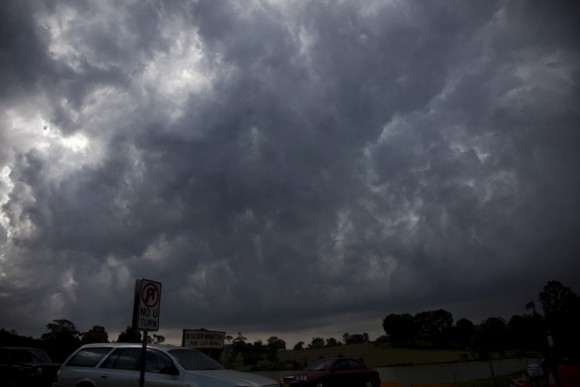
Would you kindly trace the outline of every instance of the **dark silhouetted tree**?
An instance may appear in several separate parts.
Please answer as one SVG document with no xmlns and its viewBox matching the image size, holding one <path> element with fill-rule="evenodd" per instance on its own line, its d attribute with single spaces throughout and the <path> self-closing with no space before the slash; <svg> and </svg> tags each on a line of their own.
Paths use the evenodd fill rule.
<svg viewBox="0 0 580 387">
<path fill-rule="evenodd" d="M 294 350 L 303 350 L 304 348 L 304 344 L 306 344 L 302 341 L 297 342 L 294 346 L 293 349 Z"/>
<path fill-rule="evenodd" d="M 241 332 L 238 332 L 238 333 L 237 337 L 233 339 L 232 344 L 232 352 L 233 358 L 235 358 L 239 355 L 243 355 L 249 351 L 251 347 L 251 344 L 246 344 L 247 338 L 243 336 Z"/>
<path fill-rule="evenodd" d="M 0 329 L 0 347 L 5 346 L 35 347 L 42 347 L 42 343 L 38 340 L 31 337 L 27 337 L 18 335 L 17 331 L 13 330 L 7 331 L 4 329 Z"/>
<path fill-rule="evenodd" d="M 80 335 L 73 322 L 65 319 L 58 319 L 46 325 L 49 332 L 42 334 L 41 339 L 45 348 L 54 361 L 60 362 L 64 361 L 71 353 L 79 347 L 80 343 L 79 337 Z"/>
<path fill-rule="evenodd" d="M 278 356 L 278 352 L 281 351 L 286 350 L 286 342 L 283 340 L 275 336 L 273 336 L 269 338 L 268 337 L 266 346 L 267 350 L 267 354 L 269 361 L 273 361 L 277 360 Z"/>
<path fill-rule="evenodd" d="M 124 331 L 120 333 L 118 337 L 117 342 L 124 343 L 139 343 L 143 341 L 140 331 L 132 328 L 131 326 L 126 326 L 128 327 Z"/>
<path fill-rule="evenodd" d="M 543 325 L 543 321 L 540 315 L 536 314 L 534 315 L 516 315 L 512 316 L 507 325 L 508 340 L 510 345 L 515 349 L 530 350 L 543 350 L 546 339 Z"/>
<path fill-rule="evenodd" d="M 375 345 L 384 345 L 389 343 L 388 336 L 386 335 L 380 335 L 375 341 Z"/>
<path fill-rule="evenodd" d="M 413 316 L 409 314 L 390 314 L 383 319 L 383 327 L 387 336 L 388 336 L 389 342 L 395 345 L 410 345 L 415 338 L 416 329 Z"/>
<path fill-rule="evenodd" d="M 506 349 L 507 343 L 507 325 L 504 319 L 500 317 L 490 317 L 483 321 L 476 329 L 473 342 L 475 350 L 481 359 L 485 360 L 489 358 L 492 352 L 497 352 L 501 353 Z"/>
<path fill-rule="evenodd" d="M 165 343 L 165 337 L 161 335 L 153 334 L 152 335 L 148 335 L 147 339 L 149 344 L 162 344 L 164 341 Z"/>
<path fill-rule="evenodd" d="M 426 346 L 444 347 L 448 346 L 451 340 L 451 332 L 453 325 L 453 318 L 450 312 L 440 309 L 439 310 L 422 312 L 416 314 L 414 318 L 414 323 L 416 331 L 416 338 Z"/>
<path fill-rule="evenodd" d="M 316 348 L 323 348 L 325 343 L 324 339 L 321 337 L 313 337 L 311 343 L 310 345 L 309 343 L 309 348 L 313 349 Z"/>
<path fill-rule="evenodd" d="M 549 281 L 544 287 L 539 296 L 544 311 L 546 326 L 553 338 L 555 355 L 562 357 L 574 356 L 580 346 L 580 313 L 580 299 L 571 289 L 557 281 Z"/>
<path fill-rule="evenodd" d="M 454 326 L 453 331 L 453 338 L 456 344 L 461 348 L 467 348 L 471 344 L 471 340 L 474 334 L 475 330 L 475 326 L 472 321 L 462 318 L 457 321 Z"/>
<path fill-rule="evenodd" d="M 577 307 L 578 297 L 569 287 L 563 285 L 557 281 L 549 281 L 544 287 L 539 296 L 546 318 L 551 317 L 555 317 L 566 316 L 573 312 L 576 307 Z"/>
<path fill-rule="evenodd" d="M 90 330 L 86 332 L 81 334 L 80 342 L 82 345 L 92 343 L 108 343 L 108 334 L 103 326 L 95 325 Z"/>
<path fill-rule="evenodd" d="M 366 333 L 358 334 L 354 334 L 344 333 L 343 336 L 344 343 L 348 345 L 353 344 L 358 344 L 365 343 L 369 341 L 369 335 Z"/>
</svg>

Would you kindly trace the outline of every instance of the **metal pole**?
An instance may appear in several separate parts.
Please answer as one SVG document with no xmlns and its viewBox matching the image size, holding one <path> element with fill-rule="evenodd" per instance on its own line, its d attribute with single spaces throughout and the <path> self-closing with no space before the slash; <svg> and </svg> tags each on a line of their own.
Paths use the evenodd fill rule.
<svg viewBox="0 0 580 387">
<path fill-rule="evenodd" d="M 497 383 L 494 370 L 493 364 L 493 360 L 490 356 L 489 364 L 493 380 L 493 383 L 494 387 L 497 387 Z"/>
<path fill-rule="evenodd" d="M 141 358 L 140 373 L 139 387 L 144 387 L 145 377 L 146 360 L 147 346 L 147 331 L 143 331 L 142 356 L 141 354 Z"/>
</svg>

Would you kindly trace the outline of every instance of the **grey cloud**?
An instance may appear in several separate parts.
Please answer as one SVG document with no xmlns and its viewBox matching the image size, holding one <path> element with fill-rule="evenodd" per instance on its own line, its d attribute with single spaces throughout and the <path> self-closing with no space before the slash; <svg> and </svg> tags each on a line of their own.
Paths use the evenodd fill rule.
<svg viewBox="0 0 580 387">
<path fill-rule="evenodd" d="M 19 146 L 0 150 L 11 175 L 0 187 L 5 234 L 0 270 L 11 279 L 1 286 L 0 304 L 16 301 L 23 306 L 0 320 L 0 326 L 19 328 L 26 311 L 38 304 L 48 305 L 35 323 L 40 326 L 53 318 L 65 317 L 81 324 L 100 324 L 117 331 L 127 326 L 134 278 L 151 278 L 163 282 L 163 321 L 168 330 L 194 325 L 226 329 L 264 331 L 304 329 L 357 318 L 364 321 L 398 311 L 414 312 L 444 306 L 473 318 L 485 317 L 479 305 L 488 305 L 490 315 L 519 312 L 521 299 L 535 296 L 543 284 L 529 276 L 574 283 L 579 277 L 575 258 L 579 184 L 575 178 L 578 162 L 578 49 L 573 12 L 562 17 L 568 2 L 538 10 L 524 3 L 378 2 L 329 4 L 321 2 L 292 3 L 201 1 L 136 3 L 124 9 L 107 3 L 61 2 L 20 15 L 30 51 L 43 59 L 32 67 L 3 66 L 1 78 L 34 74 L 29 82 L 11 81 L 24 97 L 38 92 L 51 98 L 12 102 L 21 118 L 36 108 L 55 129 L 45 137 L 18 138 Z M 9 130 L 16 124 L 5 113 L 0 133 L 6 144 L 18 140 Z M 43 280 L 17 286 L 27 270 L 44 272 Z M 79 151 L 69 141 L 81 134 L 88 144 Z M 3 34 L 9 51 L 24 44 Z M 546 257 L 557 257 L 558 266 L 547 263 Z M 52 38 L 40 36 L 41 29 L 48 28 Z M 49 46 L 65 51 L 49 56 Z"/>
</svg>

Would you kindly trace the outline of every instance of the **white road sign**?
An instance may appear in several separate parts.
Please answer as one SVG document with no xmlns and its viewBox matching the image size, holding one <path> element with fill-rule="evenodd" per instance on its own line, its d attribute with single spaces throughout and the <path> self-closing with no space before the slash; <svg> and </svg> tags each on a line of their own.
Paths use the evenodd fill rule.
<svg viewBox="0 0 580 387">
<path fill-rule="evenodd" d="M 161 283 L 144 279 L 136 280 L 135 291 L 135 298 L 133 314 L 133 328 L 138 330 L 151 331 L 157 331 L 159 327 L 160 302 L 161 298 Z"/>
</svg>

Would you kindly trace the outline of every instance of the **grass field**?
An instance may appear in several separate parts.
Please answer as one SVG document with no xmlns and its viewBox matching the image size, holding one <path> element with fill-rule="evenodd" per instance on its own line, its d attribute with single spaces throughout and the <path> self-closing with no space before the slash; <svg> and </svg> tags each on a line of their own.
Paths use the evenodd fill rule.
<svg viewBox="0 0 580 387">
<path fill-rule="evenodd" d="M 228 367 L 244 371 L 261 370 L 281 371 L 304 368 L 308 364 L 319 358 L 346 357 L 359 359 L 372 368 L 391 366 L 459 362 L 477 360 L 474 354 L 468 351 L 454 350 L 438 350 L 398 348 L 378 346 L 372 343 L 345 345 L 327 348 L 283 351 L 278 353 L 278 362 L 274 363 L 262 359 L 257 364 L 245 367 L 239 359 L 233 363 L 224 362 Z M 507 358 L 522 357 L 522 353 L 507 353 L 502 357 Z M 535 354 L 524 354 L 533 358 Z M 497 359 L 502 358 L 497 355 Z"/>
<path fill-rule="evenodd" d="M 307 364 L 318 358 L 341 357 L 348 357 L 362 360 L 369 366 L 374 367 L 400 365 L 422 364 L 461 361 L 471 360 L 468 352 L 456 350 L 423 350 L 384 347 L 375 345 L 371 343 L 346 345 L 328 348 L 285 351 L 280 352 L 278 356 L 281 363 L 287 364 L 296 361 L 302 365 Z"/>
</svg>

